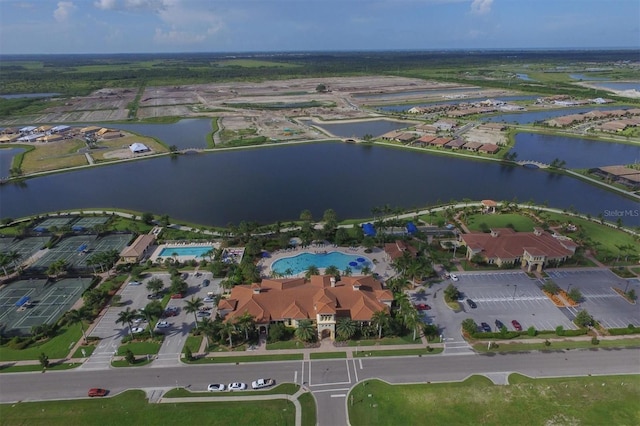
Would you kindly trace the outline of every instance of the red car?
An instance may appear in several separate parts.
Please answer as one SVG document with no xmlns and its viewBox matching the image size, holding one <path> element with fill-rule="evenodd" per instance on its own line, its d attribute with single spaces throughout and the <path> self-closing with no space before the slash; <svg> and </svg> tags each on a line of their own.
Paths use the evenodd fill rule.
<svg viewBox="0 0 640 426">
<path fill-rule="evenodd" d="M 99 388 L 91 388 L 88 392 L 88 396 L 91 397 L 102 397 L 106 396 L 107 392 L 109 392 L 105 389 Z"/>
<path fill-rule="evenodd" d="M 516 320 L 512 320 L 512 323 L 511 321 L 513 328 L 517 331 L 522 331 L 522 327 L 520 323 Z"/>
<path fill-rule="evenodd" d="M 182 293 L 174 293 L 176 294 L 172 294 L 170 298 L 173 299 L 182 299 L 184 297 Z"/>
<path fill-rule="evenodd" d="M 431 308 L 429 305 L 421 303 L 422 304 L 416 304 L 414 305 L 417 310 L 419 311 L 430 310 Z"/>
</svg>

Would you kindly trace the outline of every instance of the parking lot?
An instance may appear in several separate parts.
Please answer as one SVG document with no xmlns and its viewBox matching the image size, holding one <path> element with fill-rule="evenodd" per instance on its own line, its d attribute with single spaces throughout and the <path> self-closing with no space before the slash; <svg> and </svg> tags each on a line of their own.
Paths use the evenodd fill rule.
<svg viewBox="0 0 640 426">
<path fill-rule="evenodd" d="M 471 318 L 477 323 L 485 322 L 489 324 L 493 331 L 497 331 L 495 324 L 496 319 L 500 321 L 509 329 L 513 331 L 512 320 L 517 320 L 524 330 L 532 326 L 539 330 L 553 330 L 561 324 L 565 329 L 573 329 L 577 328 L 568 316 L 555 306 L 550 299 L 543 294 L 537 284 L 537 280 L 531 278 L 521 271 L 472 272 L 468 273 L 460 272 L 456 273 L 459 280 L 453 283 L 463 295 L 461 302 L 462 311 L 455 315 L 461 319 Z M 472 309 L 465 299 L 472 299 L 478 307 Z"/>
<path fill-rule="evenodd" d="M 633 288 L 638 296 L 640 292 L 640 284 L 637 279 L 624 279 L 617 276 L 608 269 L 574 270 L 555 269 L 546 271 L 549 276 L 559 287 L 568 292 L 571 288 L 578 288 L 582 294 L 583 298 L 578 307 L 569 309 L 574 315 L 580 310 L 584 309 L 606 328 L 623 328 L 631 324 L 640 326 L 640 305 L 630 303 L 611 288 L 614 287 L 626 291 Z"/>
</svg>

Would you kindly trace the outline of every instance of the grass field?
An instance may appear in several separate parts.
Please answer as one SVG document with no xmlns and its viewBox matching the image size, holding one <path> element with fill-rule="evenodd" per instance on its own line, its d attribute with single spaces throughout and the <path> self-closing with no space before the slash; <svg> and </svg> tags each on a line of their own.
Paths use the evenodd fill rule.
<svg viewBox="0 0 640 426">
<path fill-rule="evenodd" d="M 139 142 L 144 144 L 148 147 L 155 153 L 159 153 L 168 152 L 168 149 L 163 145 L 152 138 L 144 136 L 132 135 L 124 132 L 125 136 L 118 138 L 101 141 L 97 142 L 97 146 L 102 149 L 93 149 L 89 152 L 95 161 L 113 161 L 121 159 L 119 158 L 111 157 L 110 154 L 115 151 L 126 149 L 127 158 L 129 158 L 129 154 L 128 146 L 135 142 Z"/>
<path fill-rule="evenodd" d="M 355 387 L 350 394 L 348 401 L 353 397 L 353 404 L 348 407 L 350 423 L 355 426 L 362 425 L 398 425 L 429 424 L 464 425 L 475 424 L 510 425 L 577 425 L 581 424 L 598 425 L 632 425 L 640 423 L 640 414 L 637 403 L 640 393 L 640 376 L 621 376 L 545 379 L 530 379 L 517 375 L 510 375 L 510 386 L 496 386 L 486 377 L 474 376 L 460 383 L 449 383 L 418 385 L 391 385 L 375 380 L 365 382 Z"/>
<path fill-rule="evenodd" d="M 237 425 L 240 419 L 242 424 L 269 425 L 295 425 L 295 408 L 292 402 L 284 400 L 237 402 L 182 403 L 148 404 L 145 395 L 142 391 L 129 391 L 112 398 L 61 401 L 35 402 L 0 405 L 0 418 L 3 425 L 27 425 L 66 426 L 70 424 L 95 425 L 182 425 L 188 419 L 188 424 L 215 425 Z"/>
<path fill-rule="evenodd" d="M 118 350 L 118 355 L 124 356 L 127 350 L 128 349 L 132 351 L 134 355 L 138 355 L 157 354 L 161 346 L 161 342 L 134 342 L 121 345 Z"/>
<path fill-rule="evenodd" d="M 38 343 L 22 350 L 11 349 L 6 345 L 0 346 L 0 361 L 37 360 L 40 354 L 44 352 L 50 359 L 60 359 L 66 357 L 73 346 L 78 340 L 82 338 L 82 334 L 79 323 L 72 326 L 61 328 L 59 334 L 53 338 L 40 344 Z"/>
<path fill-rule="evenodd" d="M 298 399 L 301 405 L 302 409 L 302 426 L 315 426 L 316 424 L 317 412 L 316 414 L 317 409 L 314 397 L 311 393 L 303 393 Z"/>
<path fill-rule="evenodd" d="M 488 228 L 504 228 L 508 225 L 513 225 L 514 229 L 519 232 L 531 232 L 536 225 L 534 221 L 529 217 L 517 214 L 476 214 L 467 217 L 466 226 L 473 231 L 482 231 L 481 225 L 482 223 L 486 224 Z"/>
<path fill-rule="evenodd" d="M 384 337 L 381 339 L 368 339 L 353 341 L 348 341 L 348 346 L 353 347 L 363 346 L 392 345 L 415 344 L 421 343 L 419 339 L 413 340 L 413 335 L 409 333 L 409 335 L 397 337 Z"/>
<path fill-rule="evenodd" d="M 346 358 L 347 356 L 346 352 L 321 352 L 319 353 L 310 353 L 310 359 L 335 359 Z"/>
<path fill-rule="evenodd" d="M 81 148 L 86 146 L 84 142 L 76 139 L 73 139 L 36 145 L 36 149 L 25 154 L 22 162 L 21 169 L 24 174 L 39 172 L 84 165 L 88 165 L 85 155 L 77 152 Z"/>
<path fill-rule="evenodd" d="M 292 349 L 299 349 L 304 348 L 304 343 L 294 339 L 291 340 L 275 342 L 273 343 L 267 343 L 266 347 L 268 351 L 269 350 Z"/>
</svg>

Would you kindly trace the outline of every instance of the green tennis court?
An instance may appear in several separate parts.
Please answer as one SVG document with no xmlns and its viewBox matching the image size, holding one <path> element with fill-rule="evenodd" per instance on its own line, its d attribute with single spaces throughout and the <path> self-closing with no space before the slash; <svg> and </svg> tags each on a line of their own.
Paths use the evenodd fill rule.
<svg viewBox="0 0 640 426">
<path fill-rule="evenodd" d="M 8 238 L 0 238 L 0 252 L 7 253 L 15 250 L 20 256 L 19 261 L 23 261 L 25 260 L 38 251 L 43 248 L 50 239 L 50 237 L 27 237 L 22 239 Z"/>
<path fill-rule="evenodd" d="M 73 223 L 72 228 L 80 228 L 91 229 L 96 226 L 105 224 L 109 219 L 109 217 L 101 216 L 96 217 L 84 217 Z"/>
<path fill-rule="evenodd" d="M 53 324 L 67 311 L 73 306 L 92 282 L 92 278 L 68 278 L 55 282 L 42 279 L 22 280 L 13 282 L 0 289 L 0 328 L 4 334 L 13 335 L 24 335 L 29 334 L 33 326 L 46 323 Z M 25 296 L 29 298 L 29 303 L 19 307 L 15 304 Z"/>
<path fill-rule="evenodd" d="M 44 228 L 46 229 L 54 226 L 59 228 L 67 225 L 75 219 L 74 217 L 52 217 L 54 218 L 49 218 L 38 224 L 37 224 L 36 228 Z"/>
</svg>

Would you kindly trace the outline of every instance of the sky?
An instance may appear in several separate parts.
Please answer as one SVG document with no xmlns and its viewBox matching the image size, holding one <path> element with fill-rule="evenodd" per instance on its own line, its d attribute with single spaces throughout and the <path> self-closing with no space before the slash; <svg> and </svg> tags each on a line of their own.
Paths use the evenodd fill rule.
<svg viewBox="0 0 640 426">
<path fill-rule="evenodd" d="M 0 0 L 0 54 L 216 52 L 256 52 L 309 51 L 477 49 L 516 48 L 640 48 L 640 0 L 62 0 Z"/>
</svg>

